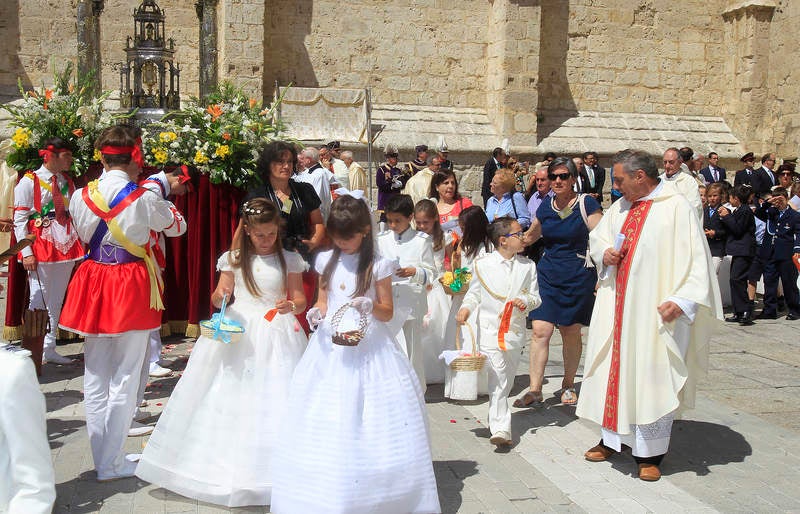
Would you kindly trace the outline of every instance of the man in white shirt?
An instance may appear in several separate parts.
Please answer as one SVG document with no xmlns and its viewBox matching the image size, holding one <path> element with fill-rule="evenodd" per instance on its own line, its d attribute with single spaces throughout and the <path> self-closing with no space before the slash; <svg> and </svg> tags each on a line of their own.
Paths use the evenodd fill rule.
<svg viewBox="0 0 800 514">
<path fill-rule="evenodd" d="M 699 193 L 699 185 L 696 179 L 687 171 L 682 171 L 683 162 L 678 149 L 673 147 L 666 150 L 663 156 L 664 173 L 658 177 L 665 181 L 672 183 L 683 196 L 687 199 L 697 215 L 699 220 L 703 220 L 703 208 Z"/>
<path fill-rule="evenodd" d="M 331 189 L 331 185 L 334 180 L 333 174 L 319 163 L 320 155 L 319 150 L 313 147 L 307 147 L 302 150 L 298 156 L 298 163 L 300 168 L 291 179 L 297 182 L 303 182 L 311 184 L 314 188 L 321 201 L 320 210 L 324 220 L 326 221 L 329 213 L 332 200 Z"/>
</svg>

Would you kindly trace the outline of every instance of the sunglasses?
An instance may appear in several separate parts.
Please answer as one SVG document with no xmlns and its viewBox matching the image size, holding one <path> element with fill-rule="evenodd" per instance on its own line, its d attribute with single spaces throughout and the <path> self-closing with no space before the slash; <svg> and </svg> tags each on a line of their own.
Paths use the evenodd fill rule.
<svg viewBox="0 0 800 514">
<path fill-rule="evenodd" d="M 517 231 L 519 232 L 504 234 L 504 237 L 516 237 L 519 239 L 523 239 L 524 235 L 524 231 Z"/>
<path fill-rule="evenodd" d="M 565 173 L 548 173 L 548 177 L 550 181 L 555 181 L 556 179 L 560 179 L 564 181 L 568 180 L 571 176 L 572 175 L 568 172 L 563 172 Z"/>
</svg>

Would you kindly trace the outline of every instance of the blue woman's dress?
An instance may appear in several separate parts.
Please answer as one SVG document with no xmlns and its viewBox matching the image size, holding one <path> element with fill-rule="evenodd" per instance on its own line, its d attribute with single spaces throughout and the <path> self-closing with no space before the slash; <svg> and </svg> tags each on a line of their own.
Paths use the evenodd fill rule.
<svg viewBox="0 0 800 514">
<path fill-rule="evenodd" d="M 596 268 L 587 268 L 585 258 L 587 250 L 589 230 L 583 220 L 578 202 L 572 206 L 572 212 L 563 219 L 553 207 L 551 199 L 545 199 L 536 211 L 536 218 L 540 221 L 544 246 L 544 254 L 537 266 L 539 289 L 542 300 L 541 306 L 531 312 L 529 317 L 534 320 L 540 320 L 559 325 L 569 325 L 577 323 L 588 325 L 590 320 L 595 298 L 594 291 L 597 279 Z M 593 197 L 587 195 L 584 200 L 587 216 L 602 208 Z"/>
</svg>

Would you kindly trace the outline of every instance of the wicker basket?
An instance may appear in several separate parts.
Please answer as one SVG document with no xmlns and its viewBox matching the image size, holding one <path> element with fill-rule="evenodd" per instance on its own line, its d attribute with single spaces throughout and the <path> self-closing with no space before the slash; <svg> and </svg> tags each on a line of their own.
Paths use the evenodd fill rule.
<svg viewBox="0 0 800 514">
<path fill-rule="evenodd" d="M 352 308 L 352 304 L 349 302 L 342 305 L 335 313 L 331 320 L 331 326 L 334 331 L 332 338 L 332 342 L 337 345 L 344 346 L 357 346 L 364 336 L 367 323 L 367 317 L 366 313 L 360 312 L 358 329 L 343 332 L 339 332 L 338 327 L 345 312 L 350 308 Z"/>
<path fill-rule="evenodd" d="M 464 284 L 461 289 L 462 290 L 457 291 L 453 291 L 450 286 L 443 283 L 443 277 L 439 277 L 439 282 L 442 286 L 445 293 L 451 296 L 460 296 L 466 293 L 468 289 L 469 283 Z"/>
<path fill-rule="evenodd" d="M 221 341 L 223 340 L 214 337 L 216 330 L 212 327 L 207 327 L 201 320 L 200 325 L 200 334 L 205 337 L 211 339 Z M 230 331 L 220 330 L 219 332 L 220 334 L 224 333 L 230 336 L 230 342 L 233 343 L 238 342 L 241 338 L 244 332 L 234 332 Z"/>
<path fill-rule="evenodd" d="M 455 371 L 479 371 L 483 368 L 486 358 L 486 356 L 478 352 L 476 344 L 476 338 L 472 328 L 468 323 L 464 325 L 469 329 L 472 342 L 472 354 L 460 356 L 454 359 L 450 364 L 450 368 Z M 461 330 L 457 328 L 455 341 L 456 351 L 461 350 Z"/>
</svg>

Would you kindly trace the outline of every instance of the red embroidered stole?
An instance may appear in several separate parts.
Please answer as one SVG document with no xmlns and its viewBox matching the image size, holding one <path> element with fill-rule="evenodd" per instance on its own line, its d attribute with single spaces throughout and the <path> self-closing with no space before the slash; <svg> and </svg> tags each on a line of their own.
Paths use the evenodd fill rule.
<svg viewBox="0 0 800 514">
<path fill-rule="evenodd" d="M 624 256 L 618 266 L 615 285 L 615 301 L 612 351 L 603 421 L 602 427 L 617 433 L 619 393 L 620 361 L 620 345 L 622 329 L 622 322 L 627 285 L 632 261 L 641 232 L 653 200 L 633 202 L 620 232 L 625 236 L 621 250 Z"/>
</svg>

